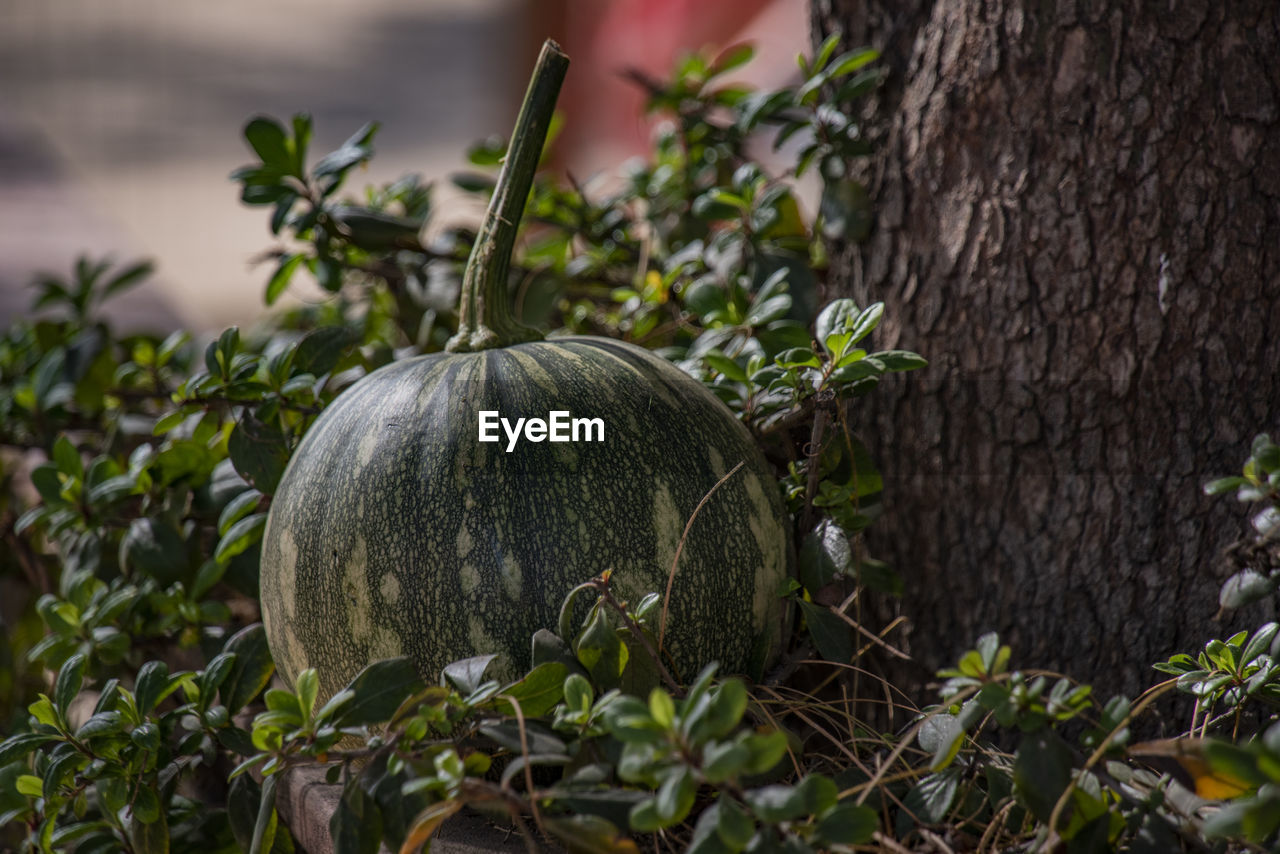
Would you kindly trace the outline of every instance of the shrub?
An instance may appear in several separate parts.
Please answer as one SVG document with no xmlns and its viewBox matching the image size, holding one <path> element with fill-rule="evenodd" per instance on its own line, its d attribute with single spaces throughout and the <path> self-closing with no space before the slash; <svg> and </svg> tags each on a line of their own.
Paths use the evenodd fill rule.
<svg viewBox="0 0 1280 854">
<path fill-rule="evenodd" d="M 374 663 L 334 697 L 318 703 L 315 671 L 281 685 L 257 619 L 257 552 L 272 494 L 290 456 L 313 419 L 354 380 L 390 360 L 441 348 L 454 329 L 459 276 L 475 235 L 460 227 L 422 238 L 434 210 L 429 187 L 413 177 L 345 196 L 351 171 L 374 155 L 375 125 L 313 162 L 310 118 L 254 118 L 243 131 L 255 160 L 234 174 L 246 204 L 268 207 L 274 236 L 264 299 L 273 305 L 300 276 L 316 281 L 326 300 L 279 310 L 254 330 L 229 329 L 198 347 L 189 333 L 121 335 L 97 314 L 102 301 L 147 277 L 150 265 L 81 261 L 68 279 L 40 277 L 36 303 L 51 315 L 17 323 L 0 341 L 0 511 L 5 517 L 6 650 L 0 701 L 8 735 L 0 744 L 0 819 L 6 842 L 29 851 L 292 851 L 295 843 L 274 809 L 280 775 L 296 765 L 324 765 L 343 795 L 329 827 L 339 852 L 374 850 L 380 837 L 411 852 L 464 804 L 502 812 L 527 838 L 546 833 L 572 851 L 639 851 L 639 845 L 699 851 L 851 850 L 857 845 L 1090 850 L 1172 851 L 1218 836 L 1275 844 L 1280 728 L 1272 724 L 1278 639 L 1274 623 L 1156 665 L 1174 677 L 1140 698 L 1095 699 L 1089 687 L 1061 675 L 1009 669 L 1013 652 L 988 635 L 941 677 L 940 704 L 921 708 L 867 670 L 876 654 L 903 655 L 858 617 L 864 596 L 901 594 L 903 579 L 867 554 L 861 534 L 882 510 L 880 477 L 851 425 L 851 412 L 885 375 L 924 366 L 914 352 L 869 350 L 884 308 L 831 297 L 824 279 L 828 240 L 866 236 L 871 207 L 855 171 L 872 150 L 855 108 L 882 76 L 871 50 L 835 55 L 835 37 L 802 63 L 802 83 L 758 93 L 722 82 L 751 49 L 683 60 L 670 82 L 647 82 L 650 109 L 667 116 L 650 156 L 610 190 L 540 175 L 513 272 L 525 321 L 622 338 L 653 348 L 707 384 L 751 429 L 775 465 L 800 542 L 798 575 L 777 592 L 797 605 L 797 629 L 779 668 L 756 685 L 706 669 L 687 685 L 671 676 L 653 642 L 663 596 L 619 602 L 606 569 L 571 593 L 559 625 L 532 637 L 533 668 L 513 683 L 489 679 L 487 655 L 421 675 L 402 658 Z M 1131 720 L 1175 688 L 1198 697 L 1192 735 L 1232 735 L 1129 744 Z M 1210 485 L 1275 505 L 1275 446 L 1260 437 L 1243 477 Z M 506 145 L 495 137 L 475 147 L 458 186 L 483 197 Z M 881 732 L 857 715 L 859 702 L 882 695 L 912 718 L 899 732 Z M 806 218 L 793 182 L 812 168 L 824 187 L 816 216 Z M 1176 761 L 1185 785 L 1140 766 L 1159 757 Z M 751 153 L 771 141 L 782 166 L 763 164 Z"/>
</svg>

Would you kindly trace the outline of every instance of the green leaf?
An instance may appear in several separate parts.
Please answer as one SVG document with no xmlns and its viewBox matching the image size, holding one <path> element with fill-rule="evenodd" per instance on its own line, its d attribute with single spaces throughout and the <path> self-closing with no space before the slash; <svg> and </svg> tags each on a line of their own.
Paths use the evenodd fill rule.
<svg viewBox="0 0 1280 854">
<path fill-rule="evenodd" d="M 37 748 L 52 741 L 58 741 L 59 737 L 51 734 L 35 733 L 17 733 L 0 742 L 0 768 L 21 759 Z"/>
<path fill-rule="evenodd" d="M 748 695 L 744 684 L 740 679 L 730 678 L 723 681 L 711 694 L 706 714 L 701 724 L 692 731 L 695 740 L 724 737 L 734 730 L 740 722 L 748 704 Z"/>
<path fill-rule="evenodd" d="M 335 725 L 342 728 L 386 722 L 406 698 L 422 690 L 426 687 L 412 662 L 406 657 L 397 657 L 373 663 L 359 673 L 346 688 L 353 693 L 353 699 L 345 705 L 335 720 Z"/>
<path fill-rule="evenodd" d="M 160 741 L 160 732 L 156 724 L 149 721 L 134 728 L 129 735 L 133 743 L 144 750 L 155 752 L 159 749 Z M 99 713 L 103 714 L 116 714 L 118 719 L 118 713 Z"/>
<path fill-rule="evenodd" d="M 291 253 L 285 253 L 281 258 L 267 285 L 265 293 L 265 303 L 269 306 L 273 305 L 286 290 L 294 274 L 305 258 L 301 254 Z"/>
<path fill-rule="evenodd" d="M 919 369 L 928 365 L 927 360 L 913 352 L 901 350 L 877 351 L 870 356 L 882 364 L 887 372 L 901 372 Z"/>
<path fill-rule="evenodd" d="M 637 802 L 630 811 L 628 822 L 633 832 L 648 833 L 663 829 L 665 826 L 657 811 L 656 802 L 656 796 Z"/>
<path fill-rule="evenodd" d="M 492 176 L 471 172 L 458 172 L 450 175 L 450 181 L 457 187 L 467 193 L 482 193 L 491 191 L 496 183 L 496 179 Z"/>
<path fill-rule="evenodd" d="M 441 674 L 441 684 L 450 685 L 461 694 L 465 695 L 475 693 L 485 681 L 485 674 L 492 662 L 498 657 L 494 654 L 487 654 L 462 659 L 446 665 Z"/>
<path fill-rule="evenodd" d="M 186 421 L 191 414 L 184 408 L 166 414 L 157 420 L 152 430 L 152 435 L 159 436 L 166 434 Z"/>
<path fill-rule="evenodd" d="M 140 715 L 147 715 L 154 709 L 169 682 L 169 673 L 167 664 L 162 661 L 147 661 L 139 670 L 134 689 L 135 704 Z"/>
<path fill-rule="evenodd" d="M 527 758 L 523 755 L 515 757 L 505 768 L 501 776 L 500 785 L 505 788 L 509 786 L 512 780 L 523 775 L 526 767 L 561 767 L 569 764 L 572 760 L 568 754 L 562 753 L 541 754 L 530 754 Z"/>
<path fill-rule="evenodd" d="M 918 736 L 921 748 L 933 754 L 930 764 L 930 771 L 939 771 L 948 766 L 954 759 L 963 743 L 965 731 L 957 717 L 946 713 L 939 713 L 926 720 L 920 729 Z M 977 709 L 983 708 L 978 704 Z"/>
<path fill-rule="evenodd" d="M 597 604 L 584 628 L 575 640 L 574 647 L 576 656 L 589 673 L 595 684 L 603 689 L 616 688 L 629 656 L 627 648 L 620 640 L 604 609 Z"/>
<path fill-rule="evenodd" d="M 572 673 L 565 680 L 563 687 L 564 701 L 570 709 L 578 711 L 586 711 L 590 709 L 594 699 L 594 692 L 588 680 L 578 673 Z"/>
<path fill-rule="evenodd" d="M 37 723 L 50 727 L 57 727 L 59 723 L 59 716 L 55 711 L 52 701 L 45 694 L 40 694 L 37 700 L 28 705 L 28 713 L 36 719 Z"/>
<path fill-rule="evenodd" d="M 843 54 L 835 60 L 827 71 L 828 79 L 834 79 L 859 70 L 879 58 L 880 54 L 876 49 L 864 47 Z"/>
<path fill-rule="evenodd" d="M 1273 622 L 1268 622 L 1255 631 L 1250 638 L 1239 660 L 1244 664 L 1249 664 L 1269 649 L 1273 640 L 1280 631 L 1280 624 Z"/>
<path fill-rule="evenodd" d="M 261 501 L 263 495 L 258 491 L 251 488 L 241 493 L 226 504 L 219 517 L 217 530 L 220 536 L 224 536 L 230 527 L 256 508 Z"/>
<path fill-rule="evenodd" d="M 136 813 L 129 826 L 129 834 L 132 850 L 136 854 L 167 854 L 170 850 L 170 837 L 166 814 L 157 808 L 154 819 L 150 821 L 142 821 Z"/>
<path fill-rule="evenodd" d="M 879 324 L 883 316 L 884 305 L 881 301 L 870 305 L 859 314 L 851 329 L 852 343 L 856 343 L 871 333 Z"/>
<path fill-rule="evenodd" d="M 366 794 L 360 784 L 358 777 L 353 777 L 344 790 L 338 805 L 330 819 L 329 828 L 334 854 L 377 854 L 381 846 L 382 832 L 382 815 L 375 801 Z"/>
<path fill-rule="evenodd" d="M 777 823 L 794 820 L 808 814 L 804 792 L 793 786 L 777 784 L 747 791 L 744 795 L 746 802 L 754 814 L 760 821 L 768 823 Z"/>
<path fill-rule="evenodd" d="M 748 63 L 755 56 L 755 49 L 751 43 L 744 42 L 725 47 L 712 61 L 707 74 L 707 79 L 724 74 Z"/>
<path fill-rule="evenodd" d="M 792 301 L 791 295 L 783 294 L 768 298 L 752 306 L 745 320 L 745 326 L 762 326 L 770 322 L 784 317 L 791 309 Z"/>
<path fill-rule="evenodd" d="M 289 449 L 287 439 L 276 426 L 265 424 L 246 411 L 240 418 L 230 436 L 227 448 L 232 463 L 239 474 L 261 492 L 269 495 L 273 493 L 282 475 L 289 458 Z"/>
<path fill-rule="evenodd" d="M 33 469 L 30 478 L 44 504 L 56 507 L 66 503 L 61 494 L 62 490 L 62 484 L 56 466 L 51 462 L 46 462 L 38 465 Z"/>
<path fill-rule="evenodd" d="M 584 773 L 580 769 L 568 783 L 572 788 L 552 790 L 549 795 L 556 803 L 573 813 L 598 816 L 621 828 L 629 828 L 629 812 L 635 804 L 650 797 L 650 793 L 631 789 L 612 788 L 582 789 L 577 788 Z M 610 773 L 607 765 L 601 763 L 593 767 L 602 779 Z"/>
<path fill-rule="evenodd" d="M 54 443 L 52 451 L 53 460 L 58 472 L 78 480 L 83 479 L 84 473 L 83 462 L 79 452 L 71 441 L 64 435 L 60 435 Z"/>
<path fill-rule="evenodd" d="M 742 774 L 750 762 L 752 754 L 745 745 L 737 741 L 731 742 L 713 742 L 704 749 L 702 768 L 705 777 L 713 784 L 723 782 Z"/>
<path fill-rule="evenodd" d="M 236 655 L 224 650 L 211 660 L 195 681 L 198 708 L 207 709 L 213 702 L 215 694 L 231 674 L 236 662 Z"/>
<path fill-rule="evenodd" d="M 850 331 L 860 312 L 854 300 L 843 298 L 833 301 L 823 308 L 815 323 L 815 338 L 820 342 L 825 342 L 832 334 L 840 334 Z"/>
<path fill-rule="evenodd" d="M 154 264 L 148 260 L 140 260 L 123 268 L 117 272 L 102 285 L 101 292 L 103 298 L 119 293 L 139 283 L 154 271 Z"/>
<path fill-rule="evenodd" d="M 727 298 L 723 287 L 716 281 L 710 278 L 697 280 L 685 288 L 683 300 L 686 309 L 706 321 L 715 316 L 727 314 L 728 310 Z"/>
<path fill-rule="evenodd" d="M 308 149 L 312 134 L 312 120 L 310 115 L 306 113 L 297 113 L 292 118 L 291 122 L 294 134 L 293 147 L 293 172 L 300 177 L 304 173 Z"/>
<path fill-rule="evenodd" d="M 1245 569 L 1231 576 L 1220 588 L 1219 603 L 1223 609 L 1234 609 L 1243 607 L 1268 597 L 1280 586 L 1280 575 L 1268 577 L 1252 569 Z"/>
<path fill-rule="evenodd" d="M 846 663 L 852 660 L 854 650 L 851 630 L 848 624 L 829 609 L 804 600 L 798 600 L 810 634 L 820 654 L 828 661 Z"/>
<path fill-rule="evenodd" d="M 787 753 L 788 742 L 785 731 L 775 730 L 766 734 L 752 734 L 746 737 L 742 742 L 749 751 L 751 755 L 750 761 L 746 769 L 746 773 L 753 775 L 763 774 L 772 770 L 783 758 Z"/>
<path fill-rule="evenodd" d="M 500 167 L 507 152 L 508 146 L 507 140 L 500 135 L 494 134 L 472 144 L 466 151 L 466 156 L 469 163 L 479 167 Z"/>
<path fill-rule="evenodd" d="M 372 252 L 385 252 L 398 249 L 421 251 L 419 232 L 424 224 L 420 220 L 392 215 L 372 208 L 341 205 L 331 208 L 330 214 L 334 221 L 339 224 L 352 243 L 364 250 Z"/>
<path fill-rule="evenodd" d="M 710 367 L 727 378 L 736 382 L 747 382 L 747 375 L 743 368 L 720 351 L 713 349 L 702 356 Z"/>
<path fill-rule="evenodd" d="M 341 175 L 354 166 L 369 158 L 372 154 L 372 150 L 368 146 L 358 145 L 345 145 L 330 153 L 317 162 L 312 171 L 313 176 L 317 178 Z"/>
<path fill-rule="evenodd" d="M 18 793 L 27 797 L 35 798 L 39 798 L 43 797 L 43 782 L 41 778 L 31 775 L 23 775 L 16 777 L 15 786 Z"/>
<path fill-rule="evenodd" d="M 316 329 L 309 333 L 299 342 L 293 362 L 293 372 L 313 375 L 319 377 L 332 371 L 339 361 L 357 343 L 358 337 L 350 328 L 338 326 L 327 326 Z"/>
<path fill-rule="evenodd" d="M 234 777 L 231 781 L 227 797 L 227 815 L 235 841 L 241 850 L 247 850 L 251 844 L 259 805 L 261 801 L 261 789 L 257 781 L 250 774 L 241 774 Z"/>
<path fill-rule="evenodd" d="M 686 766 L 679 766 L 671 771 L 660 786 L 655 799 L 655 811 L 665 827 L 684 820 L 692 808 L 697 790 L 697 782 L 690 768 Z"/>
<path fill-rule="evenodd" d="M 304 720 L 310 720 L 315 712 L 315 706 L 319 688 L 319 678 L 315 668 L 306 668 L 300 673 L 295 681 L 295 694 L 297 695 L 299 708 Z"/>
<path fill-rule="evenodd" d="M 102 481 L 91 488 L 88 495 L 88 499 L 91 504 L 104 506 L 138 492 L 136 478 L 130 475 L 118 475 Z"/>
<path fill-rule="evenodd" d="M 651 690 L 649 697 L 649 708 L 652 718 L 661 726 L 665 728 L 671 728 L 675 720 L 675 704 L 670 694 L 658 686 Z"/>
<path fill-rule="evenodd" d="M 775 356 L 776 363 L 785 368 L 812 367 L 816 368 L 821 367 L 821 362 L 813 350 L 808 347 L 789 348 Z"/>
<path fill-rule="evenodd" d="M 276 788 L 279 780 L 279 774 L 264 778 L 252 839 L 249 848 L 249 854 L 264 854 L 271 851 L 278 826 L 278 820 L 275 805 Z"/>
<path fill-rule="evenodd" d="M 1014 780 L 1015 792 L 1022 803 L 1042 822 L 1048 822 L 1057 801 L 1070 782 L 1072 763 L 1071 750 L 1053 730 L 1042 729 L 1025 736 L 1018 749 L 1014 764 Z"/>
<path fill-rule="evenodd" d="M 524 740 L 528 744 L 529 755 L 564 755 L 568 748 L 563 740 L 557 736 L 546 726 L 535 721 L 527 721 L 524 730 Z M 479 731 L 502 747 L 516 754 L 524 754 L 521 736 L 521 728 L 517 720 L 507 719 L 499 722 L 480 726 Z"/>
<path fill-rule="evenodd" d="M 944 771 L 928 775 L 909 791 L 904 801 L 905 808 L 926 824 L 941 824 L 954 804 L 959 791 L 962 772 L 960 768 L 949 768 Z"/>
<path fill-rule="evenodd" d="M 569 645 L 558 635 L 548 629 L 539 629 L 533 634 L 532 643 L 531 662 L 534 666 L 552 661 L 559 661 L 571 669 L 578 667 L 578 663 Z"/>
<path fill-rule="evenodd" d="M 157 791 L 145 785 L 138 785 L 134 792 L 131 806 L 134 823 L 151 824 L 161 819 L 163 813 Z"/>
<path fill-rule="evenodd" d="M 293 163 L 287 147 L 285 131 L 277 121 L 269 117 L 262 116 L 253 119 L 244 127 L 243 135 L 265 166 L 284 175 L 292 172 Z"/>
<path fill-rule="evenodd" d="M 853 555 L 850 547 L 848 535 L 830 519 L 823 519 L 816 528 L 805 537 L 799 555 L 799 574 L 802 585 L 813 595 L 840 576 L 850 577 L 854 575 Z"/>
<path fill-rule="evenodd" d="M 328 721 L 343 706 L 351 699 L 353 698 L 354 694 L 350 689 L 342 689 L 327 700 L 315 714 L 315 718 L 317 722 L 321 722 Z"/>
<path fill-rule="evenodd" d="M 528 717 L 540 717 L 551 711 L 564 697 L 564 689 L 568 668 L 564 663 L 556 661 L 538 665 L 522 678 L 502 689 L 500 698 L 495 698 L 495 709 L 504 714 L 514 714 L 514 710 L 509 702 L 501 697 L 511 697 L 518 702 L 524 715 Z"/>
<path fill-rule="evenodd" d="M 818 822 L 815 829 L 818 836 L 823 842 L 830 844 L 857 845 L 870 843 L 879 826 L 878 814 L 871 807 L 860 804 L 841 804 L 826 812 Z"/>
<path fill-rule="evenodd" d="M 800 780 L 794 788 L 797 794 L 801 799 L 806 813 L 812 815 L 821 814 L 836 806 L 839 792 L 838 787 L 832 779 L 820 774 L 809 774 Z"/>
<path fill-rule="evenodd" d="M 275 671 L 275 666 L 268 646 L 265 629 L 261 623 L 255 623 L 241 630 L 231 637 L 224 646 L 223 653 L 234 653 L 234 660 L 220 688 L 221 701 L 232 715 L 236 714 L 265 689 Z"/>
<path fill-rule="evenodd" d="M 253 514 L 234 523 L 219 540 L 214 555 L 216 561 L 223 563 L 240 554 L 261 540 L 267 519 L 267 512 Z"/>
<path fill-rule="evenodd" d="M 155 579 L 162 586 L 167 586 L 184 578 L 188 568 L 186 545 L 180 533 L 173 526 L 158 518 L 147 517 L 133 519 L 120 545 L 121 563 L 132 572 L 138 572 Z"/>
<path fill-rule="evenodd" d="M 739 802 L 726 792 L 722 792 L 717 802 L 716 833 L 732 850 L 740 851 L 747 845 L 755 831 L 755 823 Z"/>
<path fill-rule="evenodd" d="M 64 717 L 82 687 L 86 663 L 84 654 L 76 654 L 69 657 L 60 669 L 55 682 L 54 702 Z"/>
<path fill-rule="evenodd" d="M 809 77 L 824 70 L 840 43 L 841 33 L 833 31 L 823 42 L 816 51 L 811 64 L 801 55 L 798 59 L 802 69 Z"/>
</svg>

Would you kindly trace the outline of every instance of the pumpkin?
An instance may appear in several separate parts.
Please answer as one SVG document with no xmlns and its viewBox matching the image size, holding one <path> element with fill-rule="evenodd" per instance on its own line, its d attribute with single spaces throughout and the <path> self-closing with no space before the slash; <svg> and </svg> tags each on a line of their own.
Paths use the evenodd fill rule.
<svg viewBox="0 0 1280 854">
<path fill-rule="evenodd" d="M 648 350 L 616 340 L 584 336 L 546 339 L 512 319 L 505 290 L 510 254 L 568 57 L 548 41 L 522 108 L 510 151 L 463 278 L 459 331 L 445 351 L 396 362 L 368 374 L 326 409 L 303 438 L 273 497 L 261 552 L 262 617 L 276 665 L 289 681 L 307 666 L 317 668 L 323 696 L 331 695 L 374 660 L 405 654 L 430 678 L 451 661 L 479 654 L 498 653 L 500 670 L 510 676 L 529 666 L 532 633 L 556 626 L 561 601 L 572 588 L 610 568 L 616 594 L 635 603 L 646 591 L 664 591 L 686 524 L 705 495 L 739 463 L 743 464 L 699 509 L 681 550 L 670 598 L 663 648 L 677 672 L 687 678 L 713 659 L 724 671 L 759 673 L 779 652 L 786 614 L 777 589 L 793 568 L 788 519 L 774 478 L 748 431 L 703 385 Z M 548 420 L 571 440 L 553 441 L 526 427 L 514 443 L 508 429 L 519 418 Z M 480 441 L 481 412 L 488 422 L 499 441 Z"/>
</svg>

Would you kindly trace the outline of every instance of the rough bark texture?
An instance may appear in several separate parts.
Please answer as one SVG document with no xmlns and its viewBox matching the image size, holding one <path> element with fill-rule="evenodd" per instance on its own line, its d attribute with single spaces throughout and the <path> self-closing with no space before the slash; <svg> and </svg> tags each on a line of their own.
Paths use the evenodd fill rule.
<svg viewBox="0 0 1280 854">
<path fill-rule="evenodd" d="M 848 43 L 881 46 L 897 83 L 884 90 L 880 116 L 890 119 L 881 160 L 869 181 L 880 217 L 870 242 L 834 255 L 837 286 L 860 301 L 884 300 L 889 306 L 877 345 L 916 349 L 933 364 L 878 393 L 862 424 L 886 474 L 887 515 L 871 545 L 906 575 L 914 650 L 930 667 L 950 659 L 984 631 L 998 628 L 1023 665 L 1062 668 L 1105 687 L 1135 691 L 1154 680 L 1150 662 L 1240 628 L 1254 627 L 1274 606 L 1215 620 L 1217 590 L 1226 573 L 1219 550 L 1243 532 L 1242 512 L 1231 499 L 1205 499 L 1200 488 L 1210 477 L 1238 472 L 1254 433 L 1280 429 L 1280 8 L 1273 0 L 1123 2 L 813 0 L 815 37 L 840 28 Z"/>
</svg>

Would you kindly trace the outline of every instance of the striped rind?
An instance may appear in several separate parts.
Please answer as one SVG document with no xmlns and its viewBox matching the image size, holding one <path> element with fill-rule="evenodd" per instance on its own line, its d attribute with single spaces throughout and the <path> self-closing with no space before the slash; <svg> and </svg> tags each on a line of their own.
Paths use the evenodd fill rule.
<svg viewBox="0 0 1280 854">
<path fill-rule="evenodd" d="M 738 461 L 746 464 L 709 499 L 693 524 L 674 581 L 666 644 L 679 672 L 688 679 L 707 661 L 720 661 L 723 672 L 756 672 L 778 653 L 785 616 L 778 585 L 792 571 L 788 520 L 773 476 L 747 430 L 702 385 L 649 351 L 609 339 L 572 336 L 468 354 L 433 354 L 387 365 L 347 390 L 319 417 L 293 457 L 272 502 L 261 555 L 262 614 L 276 664 L 290 681 L 305 667 L 317 667 L 325 696 L 336 692 L 370 661 L 409 654 L 429 679 L 454 660 L 481 653 L 500 653 L 500 670 L 511 676 L 529 664 L 531 635 L 539 628 L 554 628 L 561 600 L 572 587 L 612 567 L 614 587 L 625 599 L 664 589 L 681 534 L 699 501 Z M 605 421 L 604 442 L 516 444 L 477 442 L 478 412 L 497 409 L 505 418 L 546 417 L 551 409 Z"/>
</svg>

